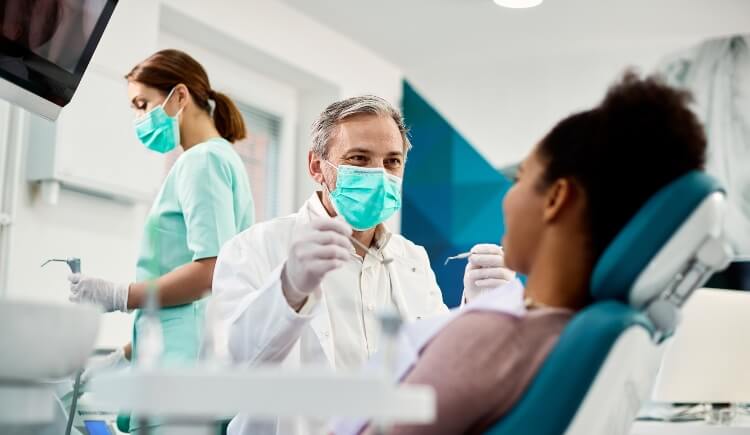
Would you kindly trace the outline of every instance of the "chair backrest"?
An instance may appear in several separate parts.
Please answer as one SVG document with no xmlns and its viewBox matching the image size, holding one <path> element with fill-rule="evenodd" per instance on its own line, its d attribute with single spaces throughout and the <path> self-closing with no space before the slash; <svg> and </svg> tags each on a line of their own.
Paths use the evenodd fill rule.
<svg viewBox="0 0 750 435">
<path fill-rule="evenodd" d="M 592 274 L 591 293 L 596 302 L 577 314 L 564 329 L 557 343 L 522 397 L 512 410 L 488 431 L 488 435 L 526 434 L 531 435 L 559 435 L 565 433 L 614 433 L 625 430 L 653 381 L 658 365 L 653 361 L 661 353 L 656 343 L 673 332 L 677 317 L 676 312 L 692 291 L 703 283 L 716 270 L 727 264 L 730 253 L 722 239 L 722 215 L 724 196 L 716 179 L 696 170 L 674 181 L 655 194 L 632 218 L 601 256 Z"/>
</svg>

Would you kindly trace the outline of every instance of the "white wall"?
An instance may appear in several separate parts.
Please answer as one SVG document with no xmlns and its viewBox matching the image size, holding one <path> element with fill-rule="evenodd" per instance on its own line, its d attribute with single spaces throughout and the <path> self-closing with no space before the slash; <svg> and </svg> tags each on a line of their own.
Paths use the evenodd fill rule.
<svg viewBox="0 0 750 435">
<path fill-rule="evenodd" d="M 664 55 L 687 47 L 696 42 L 697 38 L 658 39 L 630 44 L 606 45 L 602 43 L 598 50 L 570 51 L 561 54 L 552 49 L 531 51 L 525 56 L 514 55 L 505 57 L 501 65 L 492 65 L 485 69 L 474 69 L 470 72 L 465 71 L 438 69 L 424 70 L 418 69 L 406 70 L 406 77 L 492 164 L 499 167 L 518 162 L 554 124 L 568 114 L 594 105 L 602 98 L 607 87 L 630 65 L 643 72 L 650 72 Z"/>
<path fill-rule="evenodd" d="M 241 1 L 223 0 L 213 1 L 207 8 L 205 0 L 162 0 L 169 7 L 171 16 L 166 22 L 174 34 L 189 31 L 195 33 L 195 29 L 187 29 L 191 21 L 198 21 L 222 33 L 223 37 L 244 43 L 237 45 L 225 40 L 221 42 L 228 55 L 239 54 L 247 63 L 259 72 L 290 84 L 298 90 L 300 112 L 298 122 L 298 153 L 295 157 L 298 168 L 292 175 L 295 179 L 295 204 L 298 205 L 308 197 L 315 187 L 306 175 L 306 158 L 309 147 L 309 129 L 312 122 L 327 104 L 339 98 L 368 93 L 378 95 L 395 104 L 400 102 L 402 73 L 399 68 L 341 34 L 329 29 L 296 10 L 276 0 L 259 0 Z M 210 47 L 219 43 L 212 37 L 205 38 L 202 31 L 200 37 Z"/>
<path fill-rule="evenodd" d="M 119 77 L 156 49 L 162 28 L 185 25 L 185 15 L 193 20 L 191 27 L 181 29 L 180 36 L 196 31 L 193 26 L 224 42 L 230 41 L 235 49 L 231 54 L 261 74 L 270 75 L 292 87 L 299 96 L 296 145 L 289 158 L 302 170 L 309 144 L 306 139 L 312 117 L 323 109 L 323 105 L 341 96 L 373 92 L 395 102 L 400 99 L 401 74 L 398 68 L 344 37 L 324 27 L 293 10 L 272 0 L 252 1 L 212 0 L 129 0 L 120 2 L 93 61 L 99 71 Z M 112 280 L 126 282 L 133 279 L 138 246 L 148 205 L 129 205 L 63 190 L 58 205 L 51 206 L 39 200 L 37 189 L 24 181 L 25 154 L 22 146 L 14 180 L 19 188 L 13 219 L 8 253 L 0 253 L 0 261 L 8 265 L 7 288 L 0 288 L 0 293 L 12 298 L 65 302 L 68 296 L 66 271 L 63 265 L 51 265 L 40 271 L 39 264 L 48 257 L 81 256 L 84 272 Z M 130 334 L 129 318 L 125 315 L 109 314 L 99 341 L 101 347 L 123 344 Z M 305 177 L 290 174 L 296 182 L 283 194 L 294 196 L 288 208 L 297 206 L 313 188 Z M 92 123 L 111 115 L 91 107 L 88 113 Z M 123 87 L 101 98 L 122 98 L 122 105 L 127 105 Z M 238 83 L 246 81 L 247 77 L 235 77 Z M 158 168 L 147 169 L 153 177 Z M 130 123 L 131 119 L 108 121 Z M 107 146 L 107 138 L 102 138 L 102 146 Z M 10 128 L 6 123 L 0 130 Z"/>
</svg>

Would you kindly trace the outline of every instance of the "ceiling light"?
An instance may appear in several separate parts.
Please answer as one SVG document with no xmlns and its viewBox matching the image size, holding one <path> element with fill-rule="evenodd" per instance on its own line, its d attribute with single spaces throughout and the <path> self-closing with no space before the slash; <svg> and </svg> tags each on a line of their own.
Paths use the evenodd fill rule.
<svg viewBox="0 0 750 435">
<path fill-rule="evenodd" d="M 537 6 L 541 4 L 544 0 L 493 0 L 496 5 L 509 8 L 529 8 Z"/>
</svg>

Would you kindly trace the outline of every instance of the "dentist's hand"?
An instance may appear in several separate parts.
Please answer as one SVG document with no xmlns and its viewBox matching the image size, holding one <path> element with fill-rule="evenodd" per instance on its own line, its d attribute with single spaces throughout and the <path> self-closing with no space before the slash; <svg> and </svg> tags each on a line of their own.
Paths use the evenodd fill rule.
<svg viewBox="0 0 750 435">
<path fill-rule="evenodd" d="M 351 227 L 341 219 L 325 218 L 316 218 L 298 232 L 292 240 L 289 255 L 282 272 L 282 288 L 285 296 L 291 307 L 298 311 L 304 304 L 309 294 L 316 290 L 327 273 L 341 266 L 350 257 L 351 243 L 348 238 L 352 233 Z"/>
<path fill-rule="evenodd" d="M 484 291 L 496 289 L 512 281 L 515 277 L 515 272 L 507 268 L 504 261 L 504 253 L 502 247 L 492 244 L 477 244 L 471 250 L 471 255 L 468 259 L 468 263 L 465 270 L 464 281 L 464 303 L 469 302 L 478 296 Z"/>
<path fill-rule="evenodd" d="M 99 305 L 107 312 L 118 311 L 126 312 L 129 289 L 129 284 L 118 284 L 98 278 L 94 278 L 79 274 L 71 274 L 68 278 L 71 284 L 70 287 L 71 294 L 69 300 L 76 303 L 85 302 L 90 302 Z"/>
<path fill-rule="evenodd" d="M 103 357 L 97 359 L 87 366 L 81 376 L 81 383 L 85 384 L 98 373 L 113 370 L 125 365 L 129 364 L 123 348 L 118 348 L 118 349 L 110 353 Z"/>
</svg>

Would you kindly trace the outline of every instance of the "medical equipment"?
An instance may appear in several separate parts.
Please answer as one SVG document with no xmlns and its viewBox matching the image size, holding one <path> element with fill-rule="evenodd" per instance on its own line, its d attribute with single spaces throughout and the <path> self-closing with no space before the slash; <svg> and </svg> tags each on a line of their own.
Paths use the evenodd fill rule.
<svg viewBox="0 0 750 435">
<path fill-rule="evenodd" d="M 402 320 L 406 321 L 410 321 L 414 320 L 411 315 L 402 292 L 395 290 L 400 289 L 396 272 L 393 268 L 393 258 L 387 258 L 384 254 L 376 252 L 362 243 L 352 236 L 348 236 L 353 243 L 367 252 L 375 258 L 379 258 L 379 261 L 386 267 L 391 285 L 391 293 L 395 303 L 401 315 Z"/>
<path fill-rule="evenodd" d="M 341 164 L 337 166 L 326 160 L 322 160 L 337 171 L 336 186 L 329 194 L 331 202 L 338 215 L 343 217 L 352 228 L 359 231 L 367 230 L 375 227 L 389 218 L 402 207 L 402 178 L 389 173 L 383 167 L 364 167 Z"/>
<path fill-rule="evenodd" d="M 176 88 L 175 85 L 169 92 L 166 98 L 160 105 L 155 107 L 134 122 L 134 127 L 138 140 L 148 149 L 163 154 L 171 151 L 180 143 L 179 126 L 179 118 L 184 106 L 173 116 L 168 115 L 164 108 L 167 102 L 173 94 Z"/>
<path fill-rule="evenodd" d="M 401 314 L 392 309 L 379 314 L 386 370 L 378 372 L 336 373 L 328 369 L 312 368 L 301 370 L 270 366 L 253 368 L 224 366 L 219 371 L 212 361 L 200 361 L 196 367 L 158 367 L 145 369 L 140 365 L 127 372 L 104 373 L 91 380 L 91 388 L 102 405 L 113 408 L 127 410 L 143 419 L 159 418 L 160 433 L 170 435 L 174 433 L 215 434 L 217 422 L 239 413 L 260 417 L 313 417 L 319 419 L 335 417 L 370 417 L 385 427 L 395 423 L 425 423 L 433 420 L 435 412 L 435 395 L 430 387 L 412 385 L 394 386 L 391 380 L 396 370 L 399 331 L 403 323 Z"/>
<path fill-rule="evenodd" d="M 40 267 L 44 267 L 51 262 L 62 262 L 66 263 L 69 267 L 72 273 L 81 273 L 81 262 L 80 258 L 73 257 L 66 259 L 50 259 L 44 262 Z"/>
<path fill-rule="evenodd" d="M 229 418 L 240 413 L 259 418 L 279 417 L 283 418 L 306 417 L 325 419 L 336 417 L 367 417 L 391 423 L 428 423 L 435 417 L 435 393 L 430 387 L 418 385 L 395 386 L 378 373 L 336 373 L 329 369 L 308 367 L 303 370 L 269 366 L 252 368 L 234 367 L 221 370 L 200 365 L 192 368 L 183 367 L 161 368 L 146 372 L 137 367 L 127 372 L 102 374 L 91 381 L 91 388 L 100 403 L 105 406 L 130 411 L 134 414 L 161 419 L 160 434 L 185 433 L 184 424 L 190 424 L 195 428 L 204 428 L 205 435 L 214 434 L 217 420 Z M 182 429 L 170 432 L 171 427 L 182 421 Z"/>
<path fill-rule="evenodd" d="M 415 320 L 412 316 L 405 300 L 403 292 L 397 290 L 401 288 L 399 284 L 396 271 L 393 268 L 393 263 L 394 259 L 386 257 L 383 253 L 379 253 L 366 246 L 352 236 L 349 236 L 350 240 L 355 244 L 367 252 L 375 258 L 379 258 L 379 261 L 386 267 L 391 285 L 391 293 L 402 320 L 407 322 Z"/>
<path fill-rule="evenodd" d="M 472 253 L 470 252 L 463 252 L 465 253 L 461 253 L 454 256 L 447 257 L 444 263 L 444 266 L 448 264 L 450 261 L 454 260 L 465 259 L 470 257 Z"/>
<path fill-rule="evenodd" d="M 145 373 L 157 370 L 161 367 L 162 357 L 164 350 L 164 336 L 159 314 L 158 288 L 155 281 L 150 281 L 146 288 L 146 301 L 142 316 L 138 318 L 140 334 L 136 342 L 136 364 L 137 368 Z M 139 432 L 148 435 L 150 432 L 150 414 L 139 414 L 135 417 L 131 416 L 137 420 L 137 425 Z"/>
<path fill-rule="evenodd" d="M 93 306 L 87 305 L 0 300 L 0 332 L 0 348 L 5 349 L 0 361 L 0 427 L 24 427 L 54 423 L 56 416 L 56 384 L 48 381 L 52 379 L 65 379 L 77 372 L 84 366 L 95 344 L 100 320 L 100 310 Z M 1 428 L 0 433 L 6 433 Z M 64 418 L 60 423 L 64 425 Z"/>
<path fill-rule="evenodd" d="M 83 373 L 83 369 L 80 369 L 75 376 L 74 385 L 71 403 L 68 413 L 68 419 L 66 427 L 65 435 L 70 435 L 72 428 L 79 396 L 80 395 L 81 377 Z M 43 267 L 51 262 L 63 262 L 68 265 L 72 273 L 81 273 L 81 262 L 80 258 L 74 257 L 66 259 L 50 259 L 44 262 L 40 267 Z"/>
<path fill-rule="evenodd" d="M 158 288 L 153 281 L 148 284 L 146 289 L 147 295 L 146 303 L 143 310 L 143 314 L 139 319 L 141 329 L 141 335 L 138 339 L 137 344 L 138 345 L 136 363 L 142 368 L 148 370 L 156 368 L 159 365 L 164 348 L 164 338 L 160 320 L 158 314 L 159 309 L 158 294 Z"/>
<path fill-rule="evenodd" d="M 400 319 L 404 321 L 410 321 L 414 320 L 411 315 L 402 292 L 396 289 L 400 289 L 396 272 L 393 268 L 393 258 L 388 258 L 383 254 L 375 251 L 362 243 L 352 236 L 348 236 L 353 243 L 367 252 L 375 258 L 379 258 L 379 261 L 386 267 L 391 285 L 391 293 L 398 310 L 400 313 Z"/>
<path fill-rule="evenodd" d="M 664 355 L 654 393 L 654 400 L 658 402 L 705 404 L 702 414 L 710 422 L 718 423 L 735 404 L 750 403 L 750 378 L 747 374 L 747 368 L 750 363 L 750 347 L 746 345 L 748 329 L 750 325 L 750 293 L 746 291 L 725 290 L 705 288 L 698 290 L 684 306 L 680 325 Z"/>
<path fill-rule="evenodd" d="M 398 362 L 398 343 L 399 333 L 403 324 L 402 316 L 399 312 L 392 310 L 384 310 L 379 316 L 381 328 L 381 339 L 383 343 L 383 376 L 386 381 L 397 378 Z M 384 435 L 388 433 L 389 429 L 387 422 L 381 421 L 374 421 L 376 435 Z"/>
<path fill-rule="evenodd" d="M 41 7 L 39 3 L 29 1 L 15 2 L 1 2 L 4 10 L 3 29 L 13 29 L 12 35 L 4 33 L 5 38 L 0 50 L 0 77 L 0 97 L 25 109 L 54 121 L 63 107 L 69 103 L 80 84 L 91 59 L 119 0 L 109 0 L 94 2 L 83 0 L 72 0 L 65 3 L 65 10 L 58 7 Z M 78 23 L 76 32 L 69 31 L 71 23 Z"/>
<path fill-rule="evenodd" d="M 231 357 L 228 351 L 228 331 L 221 319 L 219 303 L 216 297 L 211 297 L 210 290 L 205 296 L 207 300 L 205 312 L 205 324 L 200 348 L 199 357 L 206 365 L 221 369 L 229 366 L 231 362 Z"/>
</svg>

